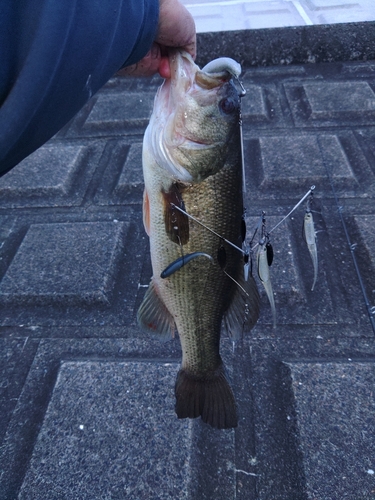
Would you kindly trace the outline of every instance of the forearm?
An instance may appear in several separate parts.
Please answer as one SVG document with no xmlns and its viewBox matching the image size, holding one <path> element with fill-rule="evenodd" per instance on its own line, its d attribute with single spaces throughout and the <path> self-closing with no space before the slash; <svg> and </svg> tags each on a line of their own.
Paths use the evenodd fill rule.
<svg viewBox="0 0 375 500">
<path fill-rule="evenodd" d="M 92 0 L 65 0 L 61 3 L 54 0 L 45 0 L 42 6 L 37 2 L 40 10 L 35 11 L 35 2 L 28 0 L 19 1 L 3 0 L 3 14 L 0 29 L 1 58 L 0 111 L 0 176 L 49 139 L 76 114 L 87 101 L 121 66 L 136 63 L 148 52 L 156 35 L 158 16 L 158 0 L 109 0 L 105 2 Z"/>
</svg>

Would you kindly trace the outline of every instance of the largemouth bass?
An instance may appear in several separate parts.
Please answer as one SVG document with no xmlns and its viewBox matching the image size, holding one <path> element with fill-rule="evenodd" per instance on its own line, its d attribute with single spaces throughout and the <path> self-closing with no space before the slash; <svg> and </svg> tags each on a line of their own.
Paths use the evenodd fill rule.
<svg viewBox="0 0 375 500">
<path fill-rule="evenodd" d="M 256 323 L 259 313 L 259 295 L 253 278 L 244 279 L 244 264 L 242 252 L 227 242 L 241 248 L 242 240 L 243 193 L 240 134 L 240 98 L 231 77 L 240 73 L 240 65 L 231 59 L 223 58 L 213 61 L 201 70 L 187 53 L 177 51 L 170 54 L 171 79 L 165 80 L 156 95 L 153 112 L 144 137 L 143 150 L 143 169 L 145 185 L 143 211 L 145 229 L 149 236 L 153 274 L 151 282 L 138 312 L 138 321 L 141 328 L 164 337 L 169 336 L 177 329 L 182 347 L 182 362 L 175 386 L 177 418 L 195 418 L 201 416 L 203 421 L 217 428 L 231 428 L 237 425 L 236 403 L 225 373 L 219 350 L 222 321 L 233 336 L 240 335 L 246 319 L 249 329 Z"/>
</svg>

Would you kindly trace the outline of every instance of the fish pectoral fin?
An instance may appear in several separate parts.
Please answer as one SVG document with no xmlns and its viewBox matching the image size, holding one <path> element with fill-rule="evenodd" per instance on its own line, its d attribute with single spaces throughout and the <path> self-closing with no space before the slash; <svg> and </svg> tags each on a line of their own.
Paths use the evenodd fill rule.
<svg viewBox="0 0 375 500">
<path fill-rule="evenodd" d="M 201 416 L 202 420 L 213 427 L 219 429 L 232 428 L 238 425 L 237 409 L 233 393 L 225 376 L 223 364 L 221 364 L 217 370 L 211 374 L 207 375 L 196 375 L 184 369 L 180 370 L 177 376 L 175 388 L 176 404 L 175 409 L 178 418 L 195 418 Z"/>
<path fill-rule="evenodd" d="M 163 191 L 162 192 L 164 203 L 164 220 L 166 233 L 170 240 L 180 245 L 185 245 L 189 240 L 189 220 L 187 215 L 179 210 L 177 209 L 179 208 L 185 211 L 185 206 L 182 197 L 181 191 L 177 184 L 173 183 L 167 192 Z"/>
<path fill-rule="evenodd" d="M 151 280 L 149 288 L 148 288 L 137 314 L 137 319 L 139 327 L 144 331 L 148 333 L 152 333 L 159 337 L 162 340 L 168 340 L 174 335 L 175 327 L 174 320 L 164 303 L 157 293 L 154 282 Z"/>
<path fill-rule="evenodd" d="M 234 340 L 238 340 L 246 329 L 248 331 L 253 328 L 259 318 L 260 308 L 260 298 L 256 283 L 253 277 L 249 275 L 247 282 L 242 274 L 238 282 L 234 296 L 224 316 L 224 325 L 230 337 Z"/>
<path fill-rule="evenodd" d="M 148 194 L 146 190 L 147 189 L 144 189 L 143 196 L 143 221 L 145 230 L 148 236 L 150 236 L 150 207 Z"/>
</svg>

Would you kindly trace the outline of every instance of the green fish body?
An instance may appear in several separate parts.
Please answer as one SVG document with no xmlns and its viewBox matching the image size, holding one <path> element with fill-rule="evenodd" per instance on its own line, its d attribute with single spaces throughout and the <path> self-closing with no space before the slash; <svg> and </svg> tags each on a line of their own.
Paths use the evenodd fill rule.
<svg viewBox="0 0 375 500">
<path fill-rule="evenodd" d="M 238 70 L 235 61 L 225 59 L 210 63 L 209 71 L 199 69 L 188 54 L 177 51 L 170 56 L 172 78 L 164 83 L 156 96 L 153 114 L 144 138 L 143 155 L 143 167 L 145 184 L 144 205 L 144 225 L 149 236 L 153 274 L 151 283 L 138 313 L 138 321 L 141 328 L 168 337 L 177 328 L 182 348 L 182 361 L 175 388 L 177 417 L 182 418 L 200 417 L 215 428 L 229 428 L 237 426 L 237 414 L 234 396 L 226 377 L 219 349 L 221 328 L 223 320 L 233 336 L 241 334 L 246 312 L 249 327 L 254 326 L 259 314 L 259 296 L 253 279 L 243 280 L 243 254 L 222 238 L 241 248 L 242 244 L 241 229 L 243 211 L 240 133 L 240 102 L 237 91 L 231 79 L 233 72 Z M 200 225 L 186 214 L 198 220 Z M 189 256 L 185 264 L 184 255 Z"/>
</svg>

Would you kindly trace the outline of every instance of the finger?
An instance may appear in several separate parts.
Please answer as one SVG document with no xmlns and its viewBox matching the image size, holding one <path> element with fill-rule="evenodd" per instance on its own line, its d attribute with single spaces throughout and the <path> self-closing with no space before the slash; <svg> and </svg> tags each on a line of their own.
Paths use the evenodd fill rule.
<svg viewBox="0 0 375 500">
<path fill-rule="evenodd" d="M 158 72 L 161 59 L 161 50 L 158 44 L 154 43 L 149 51 L 144 58 L 135 64 L 127 67 L 123 68 L 117 72 L 117 75 L 122 76 L 137 76 L 144 77 L 151 76 Z"/>
<path fill-rule="evenodd" d="M 194 59 L 196 56 L 196 33 L 194 19 L 185 6 L 181 4 L 178 0 L 160 0 L 159 25 L 157 35 L 155 40 L 161 45 L 167 47 L 176 47 L 184 49 L 191 54 Z"/>
<path fill-rule="evenodd" d="M 162 56 L 159 66 L 158 70 L 161 77 L 167 79 L 171 77 L 171 72 L 170 67 L 169 60 L 168 56 Z"/>
</svg>

